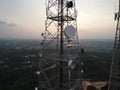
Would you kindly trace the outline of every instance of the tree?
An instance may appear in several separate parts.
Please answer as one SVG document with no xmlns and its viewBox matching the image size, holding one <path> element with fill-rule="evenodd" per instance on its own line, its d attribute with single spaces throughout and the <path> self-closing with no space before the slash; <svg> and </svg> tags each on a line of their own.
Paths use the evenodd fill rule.
<svg viewBox="0 0 120 90">
<path fill-rule="evenodd" d="M 94 87 L 90 85 L 90 86 L 87 87 L 87 90 L 99 90 Z"/>
<path fill-rule="evenodd" d="M 100 89 L 102 90 L 108 90 L 108 84 L 105 85 L 105 86 Z"/>
</svg>

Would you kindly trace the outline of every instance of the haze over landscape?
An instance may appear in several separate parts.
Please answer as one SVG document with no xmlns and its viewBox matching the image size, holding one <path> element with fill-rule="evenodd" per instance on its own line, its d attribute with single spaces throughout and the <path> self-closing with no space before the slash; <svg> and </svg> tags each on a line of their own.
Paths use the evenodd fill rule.
<svg viewBox="0 0 120 90">
<path fill-rule="evenodd" d="M 39 39 L 41 38 L 40 33 L 45 31 L 44 30 L 45 25 L 44 25 L 46 17 L 45 2 L 45 0 L 0 0 L 0 39 Z M 77 17 L 78 24 L 79 38 L 84 39 L 112 39 L 114 38 L 115 28 L 116 23 L 115 23 L 113 19 L 114 19 L 115 3 L 118 1 L 116 0 L 76 0 L 76 5 L 78 12 L 78 19 Z"/>
<path fill-rule="evenodd" d="M 55 37 L 54 34 L 49 38 L 49 31 L 44 35 L 45 28 L 46 12 L 46 4 L 45 4 L 47 0 L 0 0 L 0 90 L 43 90 L 54 90 L 62 88 L 64 86 L 64 90 L 69 89 L 70 90 L 80 88 L 84 90 L 108 90 L 108 85 L 110 73 L 111 64 L 114 48 L 114 42 L 116 26 L 116 22 L 114 20 L 114 13 L 118 11 L 118 0 L 75 0 L 77 12 L 77 23 L 78 37 L 71 34 L 76 33 L 73 26 L 73 31 L 65 29 L 64 36 L 58 32 Z M 67 17 L 64 21 L 66 25 L 63 25 L 62 20 L 63 22 L 63 15 L 67 16 L 69 12 L 70 16 L 74 10 L 72 1 L 66 0 L 67 4 L 62 4 L 64 0 L 60 0 L 58 7 L 60 7 L 62 14 L 62 6 L 66 8 L 65 10 L 73 8 L 73 11 L 69 11 L 64 14 L 57 17 L 61 17 L 61 19 L 57 18 L 58 22 L 61 26 L 61 28 L 67 25 L 71 26 L 72 25 L 74 26 L 75 19 L 71 16 L 69 21 Z M 50 32 L 56 32 L 55 30 L 56 28 L 53 21 L 51 27 L 47 28 L 52 30 Z M 62 76 L 66 80 L 62 81 Z M 56 41 L 52 38 L 57 37 Z M 53 3 L 54 0 L 49 2 Z M 55 11 L 52 8 L 51 11 Z M 49 22 L 46 24 L 49 26 Z M 69 35 L 68 32 L 71 32 Z"/>
</svg>

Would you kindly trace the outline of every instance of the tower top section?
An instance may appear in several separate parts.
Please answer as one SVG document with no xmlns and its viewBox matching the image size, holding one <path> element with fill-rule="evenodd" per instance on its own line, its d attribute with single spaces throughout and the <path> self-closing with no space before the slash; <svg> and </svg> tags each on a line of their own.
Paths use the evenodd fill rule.
<svg viewBox="0 0 120 90">
<path fill-rule="evenodd" d="M 59 21 L 59 19 L 61 18 L 61 14 L 60 16 L 60 13 L 63 12 L 63 16 L 62 16 L 63 17 L 63 21 L 69 21 L 76 20 L 77 14 L 77 12 L 75 6 L 75 1 L 74 0 L 47 0 L 47 4 L 45 5 L 47 5 L 46 10 L 46 14 L 48 19 L 51 19 L 55 21 Z M 61 7 L 61 2 L 62 1 L 63 1 L 62 4 L 63 3 Z M 63 8 L 63 11 L 61 11 L 61 8 Z"/>
<path fill-rule="evenodd" d="M 119 0 L 118 5 L 119 3 L 118 7 L 118 11 L 116 12 L 115 13 L 114 21 L 115 20 L 119 20 L 120 16 L 120 0 Z"/>
</svg>

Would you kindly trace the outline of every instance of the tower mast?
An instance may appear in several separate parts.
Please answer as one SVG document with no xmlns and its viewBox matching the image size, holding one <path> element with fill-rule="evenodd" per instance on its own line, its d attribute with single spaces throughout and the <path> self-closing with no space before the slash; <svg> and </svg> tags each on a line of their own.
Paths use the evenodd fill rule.
<svg viewBox="0 0 120 90">
<path fill-rule="evenodd" d="M 116 31 L 114 43 L 113 55 L 112 60 L 110 74 L 109 83 L 108 90 L 120 90 L 120 21 L 119 23 L 120 17 L 120 0 L 119 1 L 119 5 L 118 12 L 115 13 L 115 19 L 117 22 Z"/>
<path fill-rule="evenodd" d="M 74 79 L 71 79 L 73 75 L 70 75 L 69 82 L 68 81 L 68 73 L 69 69 L 68 67 L 68 63 L 70 63 L 69 67 L 72 69 L 70 74 L 72 74 L 73 66 L 75 66 L 74 62 L 75 63 L 77 63 L 80 61 L 78 60 L 76 61 L 77 56 L 78 52 L 78 40 L 77 21 L 76 22 L 77 15 L 77 11 L 75 5 L 75 0 L 46 0 L 46 19 L 45 28 L 45 32 L 41 34 L 43 37 L 41 44 L 42 49 L 41 50 L 43 56 L 40 61 L 41 65 L 40 68 L 41 68 L 40 72 L 42 72 L 40 75 L 41 79 L 40 77 L 41 86 L 40 84 L 41 90 L 64 90 L 68 89 L 68 82 L 70 86 L 69 89 L 74 88 L 72 87 L 77 85 L 73 85 L 73 82 L 78 82 L 78 76 L 74 74 Z M 70 83 L 71 81 L 72 83 Z"/>
<path fill-rule="evenodd" d="M 63 13 L 63 0 L 59 0 L 59 1 L 61 5 L 61 9 L 60 12 L 61 10 L 60 17 L 60 21 L 58 21 L 58 28 L 60 25 L 60 59 L 62 57 L 63 53 L 63 42 L 64 44 L 63 39 L 63 28 L 64 24 L 63 15 L 64 11 Z M 63 67 L 62 69 L 63 65 L 63 63 L 64 62 L 60 61 L 60 90 L 62 90 L 62 85 L 61 85 L 63 82 Z M 58 5 L 59 5 L 59 4 L 58 3 Z"/>
</svg>

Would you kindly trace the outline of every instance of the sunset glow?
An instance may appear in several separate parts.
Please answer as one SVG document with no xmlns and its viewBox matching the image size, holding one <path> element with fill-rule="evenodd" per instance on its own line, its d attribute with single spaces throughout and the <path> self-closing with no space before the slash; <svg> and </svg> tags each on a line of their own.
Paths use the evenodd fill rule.
<svg viewBox="0 0 120 90">
<path fill-rule="evenodd" d="M 0 0 L 0 38 L 18 38 L 37 39 L 41 38 L 40 33 L 45 31 L 44 30 L 45 25 L 44 25 L 46 17 L 46 13 L 45 0 Z M 114 38 L 115 24 L 116 24 L 114 20 L 115 2 L 116 4 L 117 0 L 76 0 L 76 7 L 78 11 L 78 16 L 77 20 L 78 24 L 79 38 L 85 39 L 87 38 L 106 39 L 110 39 Z M 11 23 L 15 25 L 14 26 L 10 26 Z"/>
</svg>

